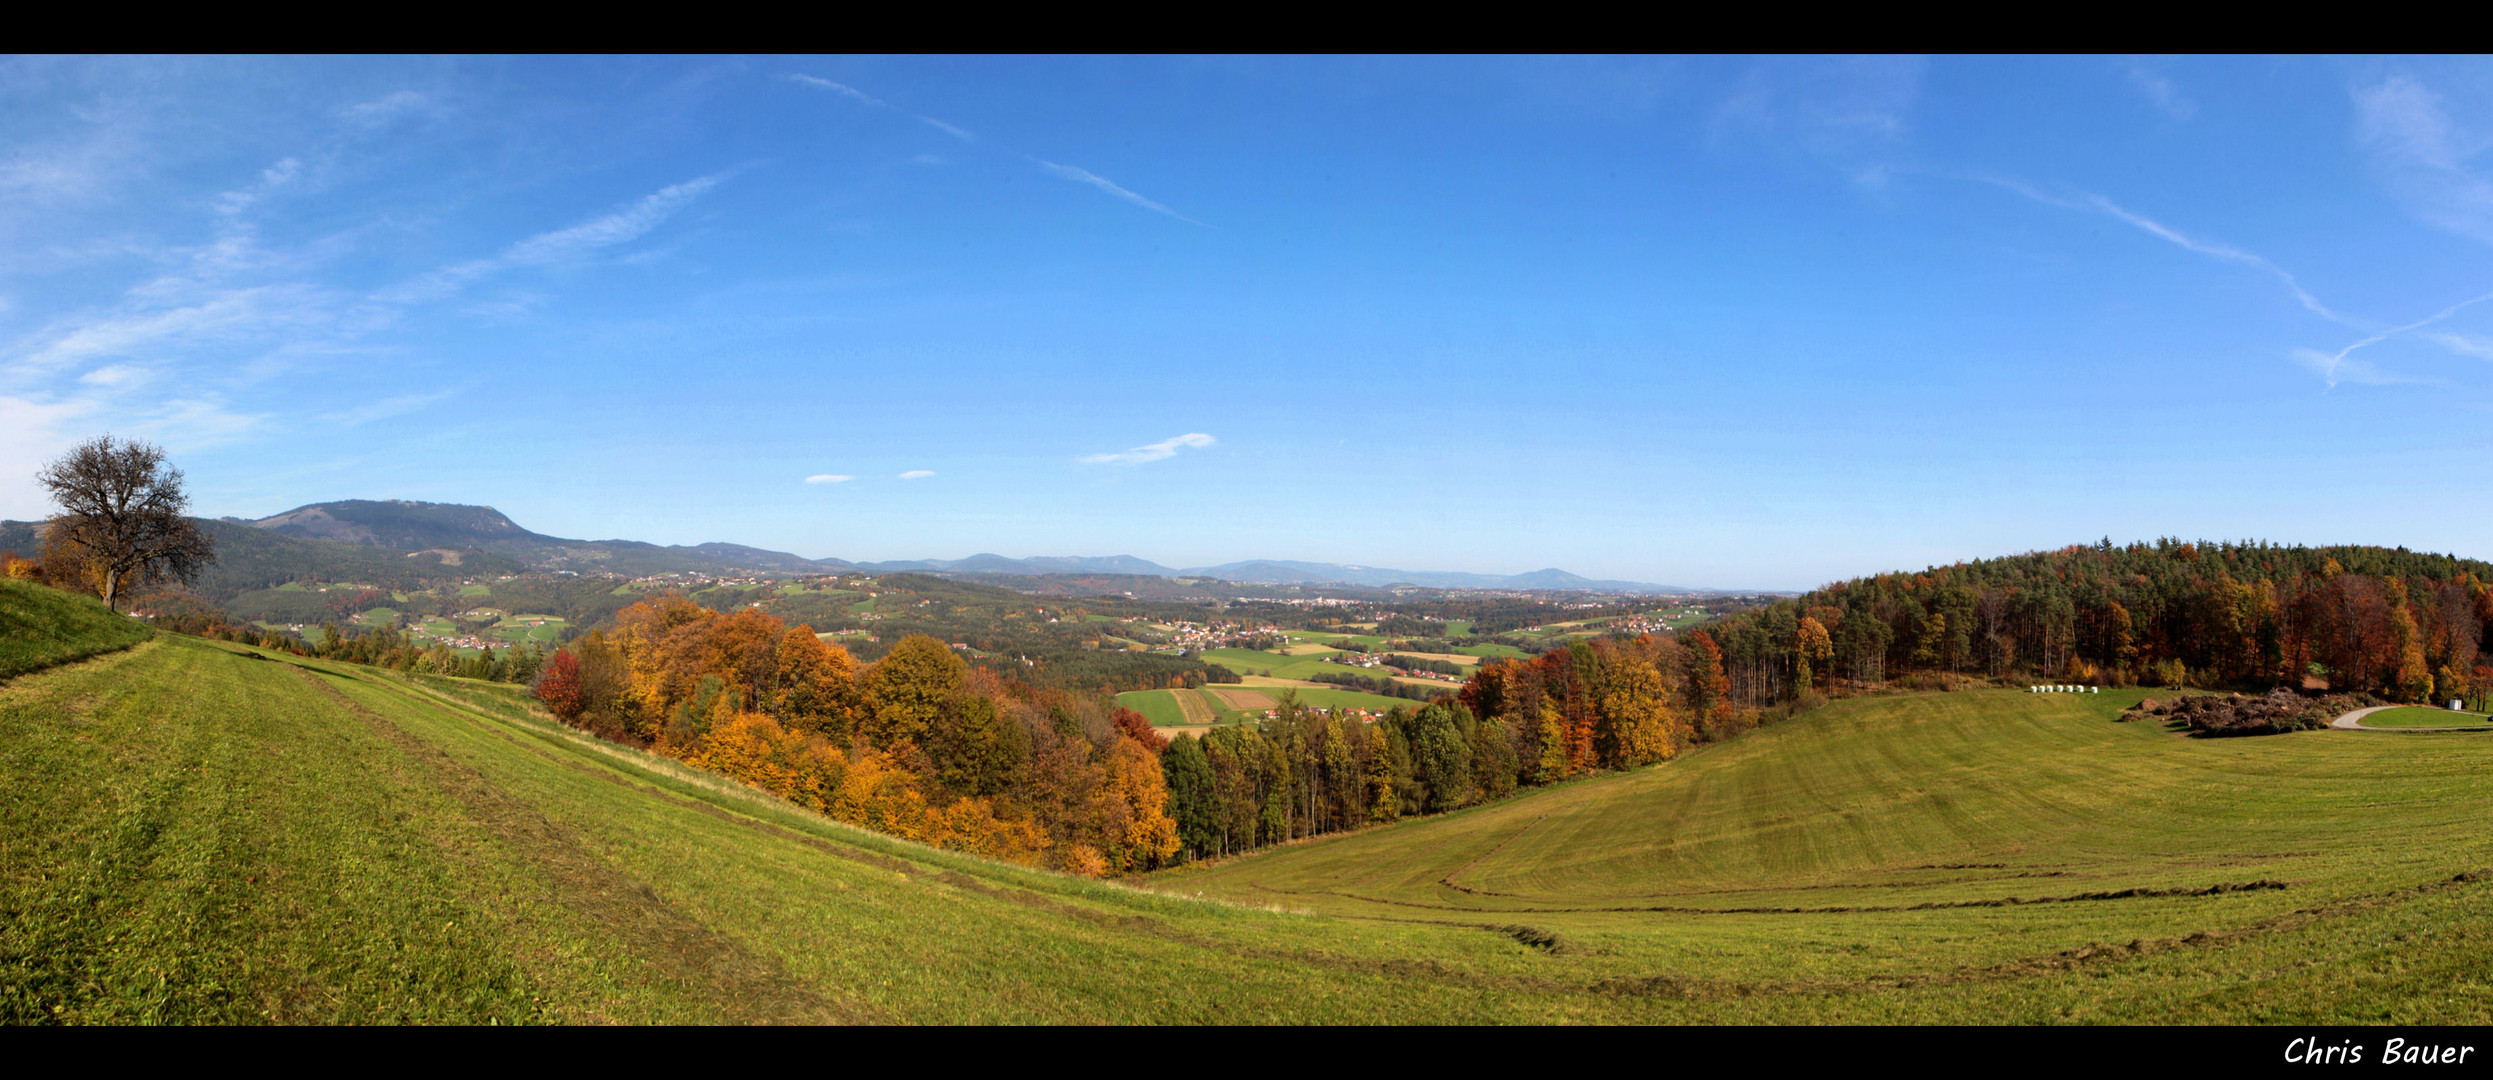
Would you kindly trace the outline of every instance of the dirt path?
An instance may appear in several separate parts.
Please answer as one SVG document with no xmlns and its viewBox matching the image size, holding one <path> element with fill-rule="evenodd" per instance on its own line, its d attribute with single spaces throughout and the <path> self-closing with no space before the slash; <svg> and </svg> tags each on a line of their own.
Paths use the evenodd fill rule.
<svg viewBox="0 0 2493 1080">
<path fill-rule="evenodd" d="M 2401 733 L 2422 733 L 2454 731 L 2484 730 L 2483 725 L 2431 727 L 2406 727 L 2392 728 L 2367 726 L 2360 723 L 2361 718 L 2374 713 L 2407 706 L 2388 705 L 2356 709 L 2331 721 L 2330 728 L 2340 730 L 2366 731 Z"/>
</svg>

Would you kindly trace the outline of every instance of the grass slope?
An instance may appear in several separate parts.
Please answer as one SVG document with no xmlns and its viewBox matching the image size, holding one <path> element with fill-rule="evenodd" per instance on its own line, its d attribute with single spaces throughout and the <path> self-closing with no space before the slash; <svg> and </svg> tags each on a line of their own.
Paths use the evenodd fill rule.
<svg viewBox="0 0 2493 1080">
<path fill-rule="evenodd" d="M 2471 728 L 2485 727 L 2493 718 L 2484 714 L 2425 707 L 2408 706 L 2372 713 L 2361 718 L 2360 723 L 2368 727 Z"/>
<path fill-rule="evenodd" d="M 137 645 L 152 636 L 152 630 L 142 622 L 112 612 L 97 599 L 55 590 L 20 580 L 0 579 L 0 680 L 59 664 Z"/>
<path fill-rule="evenodd" d="M 23 678 L 0 691 L 0 942 L 0 1022 L 1244 1022 L 1637 1019 L 1653 1009 L 1588 993 L 1471 984 L 1476 972 L 1520 980 L 1540 963 L 1533 949 L 1470 928 L 1329 925 L 1259 909 L 1171 897 L 945 854 L 838 825 L 741 788 L 550 726 L 516 697 L 490 686 L 273 657 L 197 639 L 169 635 L 135 649 Z M 1463 967 L 1452 994 L 1415 994 L 1411 956 Z"/>
<path fill-rule="evenodd" d="M 1149 891 L 1061 877 L 929 850 L 831 823 L 740 787 L 552 726 L 509 688 L 305 661 L 170 635 L 0 687 L 0 1022 L 1363 1022 L 2316 1020 L 2481 1023 L 2493 1017 L 2493 877 L 2453 879 L 2493 860 L 2484 754 L 2493 744 L 2338 733 L 2197 742 L 2110 718 L 2123 701 L 1968 693 L 1844 702 L 1654 770 L 1590 779 L 1478 809 L 1160 876 Z"/>
<path fill-rule="evenodd" d="M 1584 983 L 1678 998 L 1689 1020 L 2482 1021 L 2493 1017 L 2493 787 L 2493 745 L 2472 739 L 2386 739 L 2334 731 L 2202 741 L 2112 718 L 2136 693 L 2057 697 L 1991 692 L 1850 700 L 1658 768 L 1584 780 L 1503 803 L 1162 875 L 1161 887 L 1352 921 L 1526 926 L 1564 942 L 1559 964 Z"/>
</svg>

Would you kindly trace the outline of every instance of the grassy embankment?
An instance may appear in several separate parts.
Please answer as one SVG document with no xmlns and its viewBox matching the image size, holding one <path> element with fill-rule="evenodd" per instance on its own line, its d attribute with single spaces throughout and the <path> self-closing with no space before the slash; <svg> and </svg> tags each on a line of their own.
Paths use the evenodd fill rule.
<svg viewBox="0 0 2493 1080">
<path fill-rule="evenodd" d="M 1698 1021 L 2372 1021 L 2482 1023 L 2493 1017 L 2493 877 L 2467 874 L 2493 861 L 2486 742 L 2460 738 L 2392 739 L 2337 732 L 2199 742 L 2112 717 L 2127 699 L 1976 693 L 1850 700 L 1652 770 L 1588 779 L 1477 809 L 1162 875 L 1141 891 L 952 856 L 840 826 L 738 787 L 556 728 L 507 688 L 308 661 L 172 635 L 0 685 L 0 1021 Z"/>
<path fill-rule="evenodd" d="M 111 611 L 95 598 L 75 595 L 18 580 L 0 579 L 0 679 L 108 652 L 129 648 L 149 639 L 154 633 L 145 623 Z"/>
</svg>

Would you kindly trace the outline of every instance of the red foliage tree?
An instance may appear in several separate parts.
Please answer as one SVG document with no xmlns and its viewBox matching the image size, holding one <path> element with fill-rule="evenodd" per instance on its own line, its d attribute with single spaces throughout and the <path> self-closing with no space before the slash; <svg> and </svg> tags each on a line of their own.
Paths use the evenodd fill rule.
<svg viewBox="0 0 2493 1080">
<path fill-rule="evenodd" d="M 567 650 L 558 650 L 541 674 L 535 688 L 536 695 L 560 719 L 568 724 L 581 715 L 585 704 L 578 660 Z"/>
<path fill-rule="evenodd" d="M 1134 740 L 1156 756 L 1168 747 L 1170 741 L 1156 732 L 1146 717 L 1130 709 L 1120 707 L 1116 709 L 1110 718 L 1112 726 L 1120 733 Z"/>
</svg>

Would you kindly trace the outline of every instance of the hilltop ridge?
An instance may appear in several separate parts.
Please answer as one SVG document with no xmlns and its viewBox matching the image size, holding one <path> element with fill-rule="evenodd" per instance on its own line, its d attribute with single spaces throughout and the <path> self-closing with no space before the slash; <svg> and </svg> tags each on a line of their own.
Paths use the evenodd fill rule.
<svg viewBox="0 0 2493 1080">
<path fill-rule="evenodd" d="M 256 520 L 227 519 L 296 538 L 412 550 L 439 549 L 481 550 L 549 569 L 600 570 L 628 573 L 752 571 L 807 574 L 850 571 L 1020 575 L 1113 574 L 1169 578 L 1211 578 L 1248 584 L 1386 586 L 1402 585 L 1433 588 L 1560 590 L 1689 594 L 1729 590 L 1586 578 L 1554 567 L 1513 575 L 1447 571 L 1419 571 L 1351 564 L 1261 559 L 1176 569 L 1134 555 L 1009 557 L 983 552 L 963 558 L 857 562 L 835 558 L 818 559 L 726 542 L 663 546 L 628 539 L 576 540 L 532 532 L 493 507 L 420 501 L 351 499 L 309 504 Z"/>
</svg>

